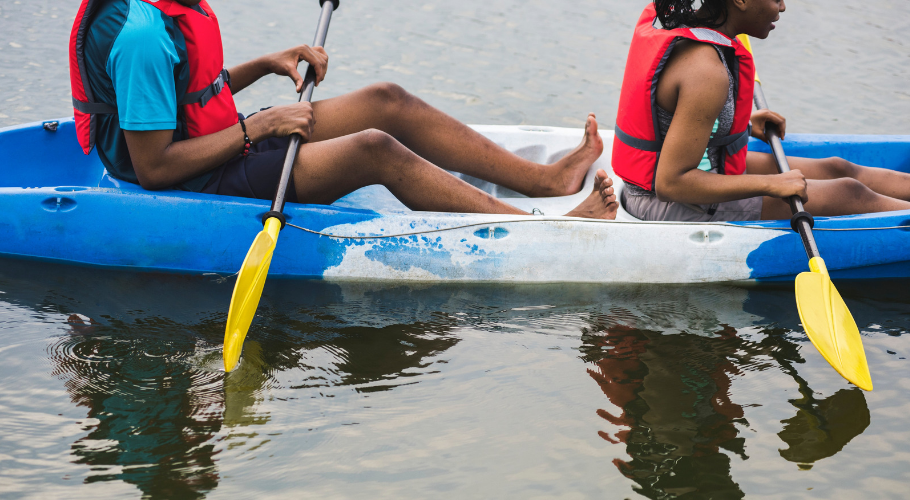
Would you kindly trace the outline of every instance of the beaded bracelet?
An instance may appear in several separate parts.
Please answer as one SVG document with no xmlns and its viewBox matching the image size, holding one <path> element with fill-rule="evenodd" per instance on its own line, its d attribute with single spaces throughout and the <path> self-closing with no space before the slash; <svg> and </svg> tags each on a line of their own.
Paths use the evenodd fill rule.
<svg viewBox="0 0 910 500">
<path fill-rule="evenodd" d="M 244 148 L 242 154 L 244 156 L 248 156 L 250 149 L 252 145 L 251 139 L 249 138 L 245 124 L 244 118 L 240 117 L 239 120 L 244 136 Z"/>
</svg>

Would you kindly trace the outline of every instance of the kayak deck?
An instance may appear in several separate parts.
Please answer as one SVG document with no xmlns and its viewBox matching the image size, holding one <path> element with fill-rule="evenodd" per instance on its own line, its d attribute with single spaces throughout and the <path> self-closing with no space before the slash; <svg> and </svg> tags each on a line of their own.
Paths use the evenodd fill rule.
<svg viewBox="0 0 910 500">
<path fill-rule="evenodd" d="M 616 222 L 561 217 L 588 196 L 597 167 L 611 172 L 609 157 L 612 132 L 604 131 L 605 153 L 592 167 L 583 190 L 576 195 L 554 198 L 527 198 L 496 185 L 465 176 L 464 180 L 525 211 L 537 209 L 543 216 L 517 216 L 412 212 L 381 186 L 369 186 L 328 205 L 287 204 L 288 222 L 313 232 L 290 227 L 283 230 L 270 272 L 274 277 L 384 280 L 566 282 L 641 282 L 674 283 L 786 279 L 806 269 L 806 257 L 787 221 L 695 224 L 641 222 L 621 210 Z M 0 146 L 7 156 L 0 169 L 0 205 L 8 215 L 0 222 L 0 255 L 61 261 L 98 266 L 182 273 L 235 274 L 260 226 L 259 217 L 269 209 L 268 201 L 171 191 L 150 192 L 108 176 L 96 153 L 84 156 L 77 145 L 71 120 L 59 120 L 55 131 L 48 130 L 40 123 L 0 130 Z M 910 272 L 910 211 L 817 219 L 819 246 L 835 276 L 858 278 L 905 277 Z M 789 155 L 815 157 L 840 156 L 862 164 L 910 172 L 910 136 L 844 136 L 792 134 L 786 143 Z M 573 149 L 581 139 L 581 129 L 513 126 L 476 126 L 477 131 L 522 157 L 539 162 L 553 162 Z M 763 150 L 763 143 L 751 142 L 750 150 Z"/>
</svg>

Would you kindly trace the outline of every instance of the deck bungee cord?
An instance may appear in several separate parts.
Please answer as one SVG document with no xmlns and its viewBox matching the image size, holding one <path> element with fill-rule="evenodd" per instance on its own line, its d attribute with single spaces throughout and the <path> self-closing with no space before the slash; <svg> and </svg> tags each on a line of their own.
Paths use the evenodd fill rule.
<svg viewBox="0 0 910 500">
<path fill-rule="evenodd" d="M 452 231 L 477 227 L 518 223 L 563 222 L 606 224 L 619 224 L 638 223 L 640 222 L 607 220 L 586 219 L 580 220 L 549 218 L 551 219 L 525 219 L 482 222 L 442 228 L 430 229 L 398 234 L 380 235 L 340 235 L 322 232 L 310 229 L 287 222 L 287 226 L 309 233 L 335 239 L 367 240 L 372 239 L 387 239 L 414 236 Z M 757 226 L 751 225 L 741 225 L 722 222 L 714 223 L 699 223 L 698 226 L 726 227 L 746 229 L 765 230 L 787 232 L 792 232 L 791 228 Z M 910 225 L 863 228 L 815 228 L 814 231 L 868 231 L 891 230 L 910 230 Z M 666 225 L 681 226 L 687 223 L 661 221 L 643 222 L 650 225 Z"/>
</svg>

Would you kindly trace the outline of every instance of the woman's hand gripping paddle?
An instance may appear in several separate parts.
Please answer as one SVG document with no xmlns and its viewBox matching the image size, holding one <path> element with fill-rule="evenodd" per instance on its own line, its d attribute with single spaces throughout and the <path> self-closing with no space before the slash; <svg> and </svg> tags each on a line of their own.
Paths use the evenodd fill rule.
<svg viewBox="0 0 910 500">
<path fill-rule="evenodd" d="M 257 310 L 279 233 L 284 225 L 283 211 L 286 191 L 301 139 L 300 135 L 292 134 L 277 191 L 270 211 L 264 216 L 264 229 L 256 237 L 241 267 L 233 293 L 227 321 L 223 352 L 224 365 L 227 372 L 233 371 L 239 363 L 244 340 Z M 340 0 L 320 0 L 322 10 L 313 46 L 318 47 L 324 46 L 333 11 L 338 8 Z M 311 101 L 316 79 L 315 73 L 311 67 L 307 70 L 299 101 Z"/>
<path fill-rule="evenodd" d="M 832 283 L 824 262 L 820 255 L 812 232 L 813 220 L 810 214 L 805 211 L 800 198 L 795 196 L 788 199 L 793 213 L 791 224 L 800 235 L 809 258 L 810 272 L 801 273 L 796 280 L 796 299 L 800 317 L 809 338 L 823 356 L 844 378 L 864 390 L 871 391 L 873 386 L 860 334 L 856 324 L 844 301 Z M 769 141 L 780 172 L 784 173 L 790 171 L 778 130 L 773 124 L 767 123 L 765 134 Z M 759 110 L 768 108 L 757 73 L 754 94 L 755 105 Z M 739 39 L 748 50 L 752 52 L 748 35 L 739 35 Z"/>
</svg>

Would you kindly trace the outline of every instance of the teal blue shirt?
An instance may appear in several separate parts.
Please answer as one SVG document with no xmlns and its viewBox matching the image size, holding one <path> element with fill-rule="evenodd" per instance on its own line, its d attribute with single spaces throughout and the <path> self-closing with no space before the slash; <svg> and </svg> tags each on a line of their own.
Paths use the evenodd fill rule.
<svg viewBox="0 0 910 500">
<path fill-rule="evenodd" d="M 185 128 L 177 103 L 185 95 L 189 80 L 189 68 L 185 41 L 182 33 L 171 18 L 149 3 L 139 0 L 112 0 L 102 5 L 91 22 L 85 44 L 86 72 L 96 100 L 117 106 L 118 115 L 98 115 L 98 128 L 95 142 L 100 157 L 112 177 L 134 183 L 138 183 L 122 131 L 175 130 L 175 140 L 186 139 Z M 196 191 L 201 190 L 211 175 L 206 174 L 186 182 L 180 187 Z"/>
</svg>

